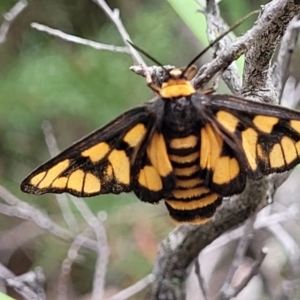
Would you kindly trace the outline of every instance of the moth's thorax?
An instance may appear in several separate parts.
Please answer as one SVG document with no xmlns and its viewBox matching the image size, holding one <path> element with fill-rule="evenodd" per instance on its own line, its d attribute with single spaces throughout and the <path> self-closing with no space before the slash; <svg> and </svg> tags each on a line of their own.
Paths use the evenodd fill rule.
<svg viewBox="0 0 300 300">
<path fill-rule="evenodd" d="M 163 83 L 160 92 L 160 96 L 165 99 L 173 100 L 173 98 L 188 96 L 192 95 L 196 92 L 190 81 L 187 80 L 183 78 L 172 78 L 168 80 L 169 81 Z"/>
<path fill-rule="evenodd" d="M 176 98 L 171 101 L 166 101 L 164 111 L 164 122 L 165 128 L 169 131 L 176 133 L 183 132 L 187 133 L 195 130 L 198 126 L 197 124 L 198 120 L 197 116 L 197 112 L 194 105 L 191 100 L 192 97 L 179 97 L 181 98 Z"/>
</svg>

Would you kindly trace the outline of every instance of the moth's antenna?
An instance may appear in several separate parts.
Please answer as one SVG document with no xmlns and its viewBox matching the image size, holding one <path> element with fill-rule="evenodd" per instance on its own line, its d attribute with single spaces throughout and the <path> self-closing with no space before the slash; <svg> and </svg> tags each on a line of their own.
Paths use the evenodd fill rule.
<svg viewBox="0 0 300 300">
<path fill-rule="evenodd" d="M 259 13 L 261 11 L 257 10 L 250 13 L 236 23 L 218 37 L 205 48 L 190 62 L 184 70 L 183 73 L 184 75 L 189 68 L 190 67 L 205 53 L 217 43 L 224 37 L 240 25 L 250 17 L 255 14 Z"/>
<path fill-rule="evenodd" d="M 135 49 L 139 52 L 141 53 L 152 61 L 156 64 L 160 66 L 167 72 L 167 71 L 163 65 L 161 63 L 151 56 L 146 52 L 142 49 L 137 46 L 128 40 L 126 41 Z"/>
</svg>

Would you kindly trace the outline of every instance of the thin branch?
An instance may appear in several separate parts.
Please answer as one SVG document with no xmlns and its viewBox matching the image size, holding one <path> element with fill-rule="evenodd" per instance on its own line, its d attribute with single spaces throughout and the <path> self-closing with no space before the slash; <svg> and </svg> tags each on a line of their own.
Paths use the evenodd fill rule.
<svg viewBox="0 0 300 300">
<path fill-rule="evenodd" d="M 207 35 L 210 42 L 214 41 L 221 33 L 228 29 L 228 27 L 220 16 L 220 12 L 215 0 L 206 0 L 206 6 L 205 13 L 207 25 Z M 233 61 L 222 73 L 222 77 L 224 81 L 227 85 L 231 92 L 235 94 L 239 94 L 241 86 L 241 79 L 239 78 L 237 65 Z M 228 48 L 231 42 L 229 35 L 220 40 L 214 47 L 214 57 L 218 56 L 221 52 Z"/>
<path fill-rule="evenodd" d="M 238 244 L 234 259 L 228 272 L 224 283 L 220 291 L 219 299 L 222 300 L 226 300 L 231 298 L 234 292 L 234 288 L 232 286 L 233 276 L 234 278 L 235 273 L 238 268 L 242 263 L 244 259 L 246 251 L 253 237 L 254 227 L 253 227 L 255 220 L 256 215 L 251 217 L 251 218 L 246 221 L 244 232 Z"/>
<path fill-rule="evenodd" d="M 0 27 L 0 45 L 4 43 L 6 40 L 8 32 L 13 22 L 22 11 L 27 7 L 28 3 L 26 0 L 19 0 L 11 9 L 11 10 L 4 14 L 4 20 L 1 26 Z"/>
<path fill-rule="evenodd" d="M 104 0 L 93 0 L 106 14 L 111 20 L 115 25 L 121 36 L 125 45 L 127 45 L 133 59 L 134 64 L 141 64 L 146 65 L 143 59 L 139 53 L 132 47 L 127 43 L 127 41 L 131 41 L 130 37 L 125 28 L 120 18 L 120 14 L 119 10 L 115 8 L 113 11 Z"/>
<path fill-rule="evenodd" d="M 204 300 L 208 300 L 205 284 L 204 279 L 201 274 L 201 270 L 199 262 L 199 258 L 198 256 L 195 260 L 194 264 L 195 266 L 195 272 L 198 280 L 199 286 L 204 298 Z"/>
<path fill-rule="evenodd" d="M 45 277 L 40 267 L 36 267 L 34 271 L 30 271 L 24 274 L 17 276 L 3 265 L 0 262 L 0 278 L 4 279 L 7 285 L 11 287 L 18 293 L 23 296 L 25 300 L 42 300 L 46 299 L 45 293 L 43 287 L 45 281 Z"/>
<path fill-rule="evenodd" d="M 290 275 L 287 281 L 292 282 L 299 280 L 300 272 L 300 249 L 295 239 L 291 235 L 281 224 L 275 224 L 267 228 L 276 238 L 276 240 L 280 242 L 282 246 L 285 250 L 286 254 L 289 264 L 289 273 Z M 287 284 L 283 284 L 283 289 L 286 295 L 290 297 L 292 293 L 295 297 L 295 293 L 298 287 L 298 284 L 289 284 L 287 290 Z"/>
<path fill-rule="evenodd" d="M 144 289 L 148 286 L 154 281 L 154 277 L 153 274 L 149 274 L 131 286 L 119 292 L 113 296 L 108 299 L 109 300 L 120 300 L 120 299 L 124 300 L 129 298 L 135 295 Z"/>
<path fill-rule="evenodd" d="M 57 291 L 57 299 L 59 300 L 63 300 L 68 299 L 68 284 L 70 281 L 70 275 L 72 268 L 72 266 L 76 260 L 77 260 L 79 255 L 79 251 L 83 245 L 82 243 L 81 245 L 82 238 L 84 238 L 92 234 L 92 231 L 90 227 L 89 227 L 76 237 L 75 238 L 72 244 L 70 245 L 67 256 L 62 263 L 61 267 L 61 271 L 59 277 L 58 276 Z"/>
<path fill-rule="evenodd" d="M 289 69 L 292 56 L 298 39 L 299 29 L 298 23 L 299 21 L 299 15 L 292 20 L 288 26 L 286 31 L 282 39 L 277 58 L 277 60 L 274 75 L 273 73 L 274 80 L 274 84 L 276 88 L 279 93 L 279 99 L 281 100 L 285 83 L 288 78 Z"/>
<path fill-rule="evenodd" d="M 74 233 L 78 233 L 79 232 L 79 228 L 78 223 L 69 205 L 69 198 L 65 195 L 67 194 L 55 194 L 55 196 L 59 205 L 63 217 L 68 227 L 68 229 Z M 51 157 L 55 156 L 59 153 L 59 149 L 54 135 L 52 126 L 50 122 L 48 121 L 44 121 L 42 125 L 42 129 L 43 131 L 46 144 Z"/>
<path fill-rule="evenodd" d="M 167 71 L 174 68 L 175 67 L 171 65 L 167 65 L 163 66 L 163 68 L 160 66 L 151 66 L 146 68 L 142 65 L 138 66 L 131 66 L 129 69 L 136 74 L 142 76 L 142 77 L 146 77 L 145 70 L 150 74 L 153 81 L 156 85 L 161 86 L 164 80 L 165 80 L 166 72 Z"/>
<path fill-rule="evenodd" d="M 97 50 L 104 50 L 114 52 L 126 53 L 129 54 L 130 52 L 127 47 L 125 47 L 110 45 L 93 41 L 78 37 L 73 35 L 67 34 L 57 29 L 51 28 L 45 25 L 33 22 L 32 24 L 31 22 L 31 27 L 39 31 L 44 32 L 45 32 L 50 35 L 57 37 L 66 41 L 82 45 L 88 46 Z"/>
<path fill-rule="evenodd" d="M 84 201 L 80 198 L 76 198 L 71 196 L 72 201 L 86 222 L 93 230 L 96 236 L 97 245 L 98 249 L 98 255 L 95 270 L 93 283 L 92 300 L 102 299 L 104 293 L 104 289 L 106 270 L 108 262 L 109 250 L 107 240 L 106 232 L 104 227 L 102 221 L 94 215 Z"/>
<path fill-rule="evenodd" d="M 256 261 L 250 266 L 250 270 L 248 274 L 242 279 L 238 286 L 236 286 L 232 288 L 232 292 L 228 297 L 227 299 L 229 300 L 238 295 L 248 284 L 253 277 L 259 273 L 260 267 L 262 263 L 268 252 L 267 247 L 266 249 L 265 247 L 261 249 L 260 255 L 257 261 Z"/>
<path fill-rule="evenodd" d="M 0 208 L 1 212 L 5 214 L 22 218 L 33 221 L 35 223 L 40 227 L 49 231 L 56 236 L 61 238 L 65 240 L 72 240 L 72 234 L 67 230 L 57 224 L 50 219 L 46 214 L 42 212 L 38 209 L 19 199 L 14 195 L 12 194 L 2 186 L 0 186 L 0 197 L 7 203 L 12 206 L 5 206 L 4 204 L 0 204 Z"/>
<path fill-rule="evenodd" d="M 71 241 L 73 238 L 73 234 L 69 231 L 54 222 L 49 216 L 38 209 L 19 199 L 14 195 L 12 194 L 2 186 L 0 184 L 0 197 L 10 205 L 7 205 L 0 203 L 0 212 L 6 215 L 20 218 L 32 221 L 39 227 L 47 230 L 54 235 L 66 241 Z M 88 238 L 85 238 L 79 242 L 89 249 L 96 252 L 98 247 L 95 241 Z"/>
</svg>

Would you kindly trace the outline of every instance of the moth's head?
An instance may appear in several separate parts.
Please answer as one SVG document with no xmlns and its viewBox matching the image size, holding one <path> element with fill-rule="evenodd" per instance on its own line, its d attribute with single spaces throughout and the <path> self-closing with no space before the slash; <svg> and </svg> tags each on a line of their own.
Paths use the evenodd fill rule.
<svg viewBox="0 0 300 300">
<path fill-rule="evenodd" d="M 196 92 L 196 91 L 190 81 L 194 76 L 196 72 L 196 66 L 191 66 L 188 68 L 175 68 L 168 70 L 166 75 L 159 90 L 159 95 L 165 99 L 169 99 L 181 97 L 190 96 Z"/>
<path fill-rule="evenodd" d="M 165 82 L 171 79 L 175 79 L 174 80 L 178 79 L 182 79 L 190 81 L 195 75 L 197 70 L 197 67 L 193 65 L 187 68 L 186 67 L 180 68 L 174 68 L 167 70 L 165 79 L 163 81 Z"/>
</svg>

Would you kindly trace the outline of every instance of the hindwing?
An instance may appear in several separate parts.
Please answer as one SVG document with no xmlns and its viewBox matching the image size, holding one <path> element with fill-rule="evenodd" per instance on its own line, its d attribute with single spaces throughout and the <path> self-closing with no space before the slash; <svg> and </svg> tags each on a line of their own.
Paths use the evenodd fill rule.
<svg viewBox="0 0 300 300">
<path fill-rule="evenodd" d="M 299 112 L 278 106 L 256 102 L 232 96 L 222 95 L 209 95 L 209 101 L 204 108 L 203 116 L 206 121 L 205 125 L 201 129 L 200 166 L 207 186 L 216 192 L 224 196 L 228 196 L 240 193 L 245 189 L 246 177 L 254 179 L 258 179 L 271 173 L 288 171 L 300 162 L 300 116 Z"/>
</svg>

